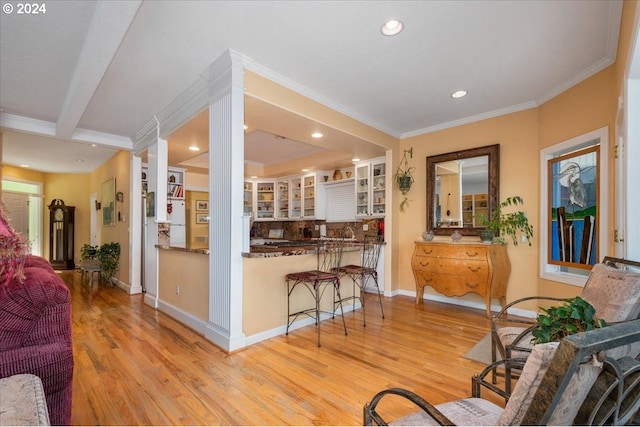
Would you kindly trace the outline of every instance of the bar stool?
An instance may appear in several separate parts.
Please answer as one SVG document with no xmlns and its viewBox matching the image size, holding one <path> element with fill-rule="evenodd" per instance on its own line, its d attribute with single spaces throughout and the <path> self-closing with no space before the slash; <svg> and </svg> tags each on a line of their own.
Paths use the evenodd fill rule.
<svg viewBox="0 0 640 427">
<path fill-rule="evenodd" d="M 365 293 L 367 286 L 371 278 L 377 291 L 382 317 L 384 320 L 384 314 L 378 280 L 377 266 L 381 248 L 381 237 L 368 235 L 364 239 L 363 248 L 361 254 L 361 265 L 348 265 L 337 268 L 339 274 L 348 276 L 352 279 L 353 292 L 353 296 L 347 297 L 341 300 L 339 296 L 337 302 L 339 302 L 341 307 L 343 301 L 351 299 L 360 301 L 363 312 L 363 326 L 366 326 Z M 356 284 L 360 290 L 357 296 L 355 291 Z"/>
<path fill-rule="evenodd" d="M 287 336 L 290 327 L 295 320 L 301 315 L 305 315 L 315 319 L 317 334 L 317 346 L 321 347 L 320 338 L 320 329 L 319 322 L 321 314 L 330 314 L 335 318 L 335 309 L 330 312 L 320 310 L 320 303 L 325 292 L 328 287 L 332 287 L 340 300 L 340 277 L 336 270 L 340 265 L 344 243 L 340 241 L 329 242 L 325 240 L 318 243 L 316 250 L 317 262 L 317 269 L 315 270 L 292 273 L 286 274 L 286 279 L 288 295 L 287 304 L 289 322 L 285 331 Z M 310 308 L 291 313 L 291 306 L 290 301 L 292 292 L 300 285 L 304 286 L 314 298 L 315 306 Z M 345 335 L 348 335 L 341 302 L 339 305 L 341 313 Z"/>
</svg>

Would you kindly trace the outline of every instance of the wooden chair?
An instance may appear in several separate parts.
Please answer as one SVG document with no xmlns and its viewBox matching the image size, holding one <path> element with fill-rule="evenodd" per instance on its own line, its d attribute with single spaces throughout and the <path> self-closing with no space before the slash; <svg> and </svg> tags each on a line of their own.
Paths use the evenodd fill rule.
<svg viewBox="0 0 640 427">
<path fill-rule="evenodd" d="M 603 319 L 609 324 L 638 318 L 640 314 L 640 263 L 633 261 L 609 257 L 604 257 L 603 262 L 598 264 L 594 265 L 580 296 L 588 302 L 595 308 L 597 317 Z M 504 306 L 500 312 L 492 316 L 491 327 L 491 352 L 492 362 L 496 362 L 499 354 L 506 362 L 501 366 L 504 368 L 505 384 L 503 391 L 492 389 L 507 399 L 511 395 L 512 382 L 514 375 L 522 366 L 532 348 L 531 340 L 532 336 L 530 331 L 534 325 L 534 319 L 515 318 L 509 317 L 507 311 L 526 301 L 537 300 L 540 305 L 562 301 L 566 298 L 539 296 L 532 296 L 518 299 Z M 503 374 L 498 371 L 499 363 L 492 373 L 492 384 L 496 384 L 498 376 Z"/>
<path fill-rule="evenodd" d="M 356 300 L 360 301 L 363 313 L 363 325 L 366 326 L 366 317 L 365 294 L 368 284 L 373 283 L 377 292 L 382 316 L 384 319 L 384 314 L 378 280 L 377 266 L 381 249 L 381 240 L 379 236 L 366 235 L 364 239 L 363 248 L 361 254 L 361 265 L 356 265 L 352 264 L 340 267 L 337 270 L 339 274 L 348 276 L 352 280 L 353 291 L 352 296 L 341 299 L 334 302 L 341 305 L 345 300 Z M 359 289 L 359 294 L 355 292 L 356 284 Z"/>
<path fill-rule="evenodd" d="M 398 388 L 387 389 L 376 394 L 371 401 L 363 406 L 363 425 L 388 425 L 387 421 L 379 413 L 394 399 L 385 399 L 385 405 L 381 403 L 386 396 L 395 395 L 408 399 L 420 409 L 391 423 L 397 425 L 580 425 L 606 424 L 622 425 L 632 421 L 640 406 L 640 320 L 635 320 L 569 336 L 558 342 L 535 345 L 527 359 L 512 395 L 504 409 L 480 397 L 480 388 L 473 379 L 472 397 L 442 404 L 434 405 L 410 391 Z M 491 365 L 482 374 L 489 375 Z"/>
<path fill-rule="evenodd" d="M 337 296 L 338 300 L 341 300 L 340 293 L 340 276 L 337 271 L 341 261 L 344 243 L 341 239 L 335 241 L 320 241 L 316 247 L 317 267 L 315 270 L 290 273 L 286 275 L 286 279 L 288 296 L 287 302 L 288 316 L 289 321 L 286 328 L 286 335 L 288 335 L 290 326 L 296 321 L 299 316 L 304 315 L 314 318 L 317 330 L 317 346 L 321 347 L 320 338 L 320 328 L 319 323 L 321 314 L 329 314 L 334 318 L 336 310 L 328 311 L 321 310 L 320 304 L 327 287 L 331 287 Z M 306 288 L 313 297 L 316 306 L 297 311 L 292 313 L 290 301 L 292 292 L 300 286 Z M 344 328 L 345 335 L 347 335 L 346 323 L 344 319 L 344 314 L 341 302 L 339 305 Z"/>
</svg>

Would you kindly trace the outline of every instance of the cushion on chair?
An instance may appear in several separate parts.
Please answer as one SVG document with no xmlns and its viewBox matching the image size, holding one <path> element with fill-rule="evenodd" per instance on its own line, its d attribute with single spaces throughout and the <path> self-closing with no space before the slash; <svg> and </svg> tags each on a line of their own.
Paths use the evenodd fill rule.
<svg viewBox="0 0 640 427">
<path fill-rule="evenodd" d="M 500 341 L 505 348 L 513 342 L 525 329 L 521 327 L 502 327 L 495 330 L 499 337 Z M 530 341 L 534 338 L 530 331 L 516 344 L 519 347 L 531 349 L 534 344 Z M 518 359 L 516 358 L 526 359 L 530 353 L 529 351 L 524 351 L 514 350 L 511 354 L 511 359 Z"/>
<path fill-rule="evenodd" d="M 495 425 L 502 412 L 502 408 L 488 401 L 478 398 L 469 398 L 445 403 L 434 406 L 456 425 L 475 426 L 486 426 Z M 408 415 L 394 421 L 389 425 L 403 425 L 435 426 L 440 425 L 423 410 Z"/>
<path fill-rule="evenodd" d="M 498 425 L 520 425 L 543 378 L 559 344 L 557 341 L 543 344 L 535 345 L 524 367 L 513 392 L 503 412 L 497 422 Z M 581 405 L 602 369 L 601 365 L 595 365 L 590 361 L 580 365 L 564 391 L 549 421 L 549 425 L 571 425 Z"/>
<path fill-rule="evenodd" d="M 596 308 L 596 316 L 610 323 L 636 319 L 640 314 L 640 273 L 622 270 L 599 263 L 594 266 L 580 296 Z"/>
</svg>

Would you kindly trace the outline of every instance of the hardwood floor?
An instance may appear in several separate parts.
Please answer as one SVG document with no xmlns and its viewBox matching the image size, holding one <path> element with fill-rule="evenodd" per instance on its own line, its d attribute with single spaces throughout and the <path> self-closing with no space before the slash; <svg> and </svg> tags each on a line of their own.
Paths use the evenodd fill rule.
<svg viewBox="0 0 640 427">
<path fill-rule="evenodd" d="M 415 305 L 412 297 L 384 298 L 385 319 L 381 318 L 377 303 L 370 295 L 366 328 L 362 326 L 361 310 L 345 315 L 349 335 L 345 337 L 340 319 L 322 321 L 322 348 L 316 346 L 315 326 L 309 326 L 257 344 L 233 354 L 227 354 L 189 328 L 144 304 L 141 295 L 129 296 L 121 290 L 101 285 L 89 289 L 86 278 L 82 283 L 79 272 L 60 273 L 72 291 L 75 364 L 72 423 L 78 425 L 362 425 L 362 405 L 377 392 L 388 387 L 402 387 L 412 390 L 435 404 L 470 395 L 470 377 L 485 367 L 479 363 L 463 358 L 463 354 L 489 331 L 490 325 L 484 311 L 431 302 Z M 393 418 L 416 410 L 404 402 L 390 400 L 387 413 Z M 499 405 L 502 401 L 486 392 L 488 398 Z"/>
</svg>

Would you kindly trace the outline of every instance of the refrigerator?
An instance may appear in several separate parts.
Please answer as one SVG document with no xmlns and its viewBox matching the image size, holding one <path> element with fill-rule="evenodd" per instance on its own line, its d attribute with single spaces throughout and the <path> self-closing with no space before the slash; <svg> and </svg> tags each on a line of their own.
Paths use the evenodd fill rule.
<svg viewBox="0 0 640 427">
<path fill-rule="evenodd" d="M 184 200 L 170 200 L 171 207 L 171 211 L 168 215 L 168 219 L 170 222 L 169 239 L 170 237 L 170 246 L 186 248 L 186 206 Z"/>
</svg>

